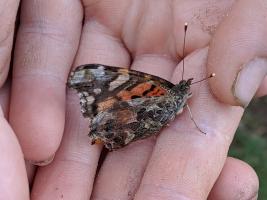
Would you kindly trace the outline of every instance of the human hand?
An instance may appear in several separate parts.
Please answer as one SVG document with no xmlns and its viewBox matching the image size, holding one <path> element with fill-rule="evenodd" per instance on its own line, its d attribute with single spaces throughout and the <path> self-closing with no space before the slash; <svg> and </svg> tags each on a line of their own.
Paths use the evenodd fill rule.
<svg viewBox="0 0 267 200">
<path fill-rule="evenodd" d="M 207 47 L 219 22 L 224 19 L 233 2 L 208 1 L 194 2 L 177 2 L 171 5 L 167 1 L 157 2 L 152 1 L 140 2 L 117 1 L 116 5 L 111 1 L 84 1 L 82 6 L 78 1 L 38 1 L 34 4 L 30 1 L 23 1 L 21 21 L 16 47 L 11 102 L 10 119 L 21 144 L 25 157 L 40 165 L 53 156 L 59 145 L 63 133 L 65 118 L 65 84 L 71 64 L 77 50 L 74 66 L 87 63 L 99 63 L 117 66 L 130 66 L 134 69 L 157 75 L 177 83 L 181 76 L 181 66 L 176 64 L 181 60 L 176 58 L 182 55 L 183 35 L 183 23 L 189 21 L 186 54 L 187 52 L 185 78 L 194 77 L 196 81 L 206 75 L 205 68 L 207 53 Z M 224 199 L 230 199 L 243 188 L 250 178 L 248 189 L 244 190 L 245 198 L 252 196 L 257 189 L 257 178 L 251 169 L 239 161 L 229 159 L 225 160 L 228 148 L 242 113 L 242 109 L 219 103 L 210 93 L 206 83 L 192 86 L 194 96 L 190 102 L 195 120 L 208 134 L 204 136 L 196 129 L 186 113 L 176 119 L 169 128 L 164 129 L 155 142 L 152 138 L 137 142 L 121 150 L 108 154 L 98 174 L 94 187 L 92 198 L 131 199 L 135 195 L 135 199 L 180 199 L 186 197 L 190 199 L 205 199 L 213 187 L 210 198 L 218 199 L 218 195 L 225 195 Z M 86 135 L 88 124 L 81 117 L 77 96 L 71 93 L 68 97 L 65 132 L 60 148 L 51 164 L 38 169 L 32 192 L 32 199 L 52 199 L 58 196 L 71 199 L 88 199 L 92 191 L 95 172 L 101 150 L 100 146 L 90 146 Z M 235 171 L 240 184 L 234 185 L 229 174 Z M 209 67 L 220 76 L 216 64 Z M 83 5 L 85 9 L 85 20 L 82 30 Z M 214 187 L 213 186 L 223 167 L 222 173 Z M 218 188 L 228 192 L 221 194 Z M 234 9 L 230 13 L 240 12 Z M 212 55 L 212 48 L 208 54 Z M 208 60 L 211 64 L 211 55 Z"/>
</svg>

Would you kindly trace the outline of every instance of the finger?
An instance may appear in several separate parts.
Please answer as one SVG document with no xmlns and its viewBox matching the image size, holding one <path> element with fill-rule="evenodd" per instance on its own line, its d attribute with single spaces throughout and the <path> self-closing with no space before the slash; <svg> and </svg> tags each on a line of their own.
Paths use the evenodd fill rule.
<svg viewBox="0 0 267 200">
<path fill-rule="evenodd" d="M 2 114 L 0 117 L 0 155 L 1 159 L 0 166 L 0 185 L 1 199 L 14 199 L 29 200 L 29 193 L 27 177 L 23 156 L 21 149 L 17 140 L 12 130 L 5 119 Z"/>
<path fill-rule="evenodd" d="M 2 108 L 5 119 L 8 119 L 9 108 L 9 104 L 10 86 L 10 81 L 7 81 L 4 85 L 0 90 L 0 104 Z M 35 172 L 35 167 L 31 164 L 29 162 L 25 161 L 26 168 L 28 180 L 30 186 L 31 186 Z"/>
<path fill-rule="evenodd" d="M 8 80 L 0 90 L 0 107 L 2 107 L 3 112 L 5 119 L 8 119 L 9 108 L 9 104 L 10 86 L 10 81 Z M 35 167 L 31 164 L 29 162 L 25 161 L 25 165 L 27 174 L 28 182 L 30 186 L 31 187 L 33 179 L 35 172 Z"/>
<path fill-rule="evenodd" d="M 68 94 L 68 98 L 66 118 L 66 125 L 63 139 L 60 147 L 52 163 L 46 166 L 38 168 L 35 178 L 31 194 L 31 199 L 34 200 L 59 199 L 89 199 L 91 194 L 91 189 L 93 185 L 94 178 L 99 156 L 101 151 L 101 146 L 94 145 L 90 145 L 90 141 L 87 134 L 88 130 L 88 121 L 82 118 L 80 111 L 80 104 L 76 103 L 80 101 L 75 96 L 77 95 L 72 92 Z"/>
<path fill-rule="evenodd" d="M 208 200 L 226 200 L 247 199 L 256 200 L 257 198 L 259 186 L 259 181 L 257 176 L 254 170 L 247 164 L 240 160 L 228 157 L 220 175 L 212 189 L 210 194 Z"/>
<path fill-rule="evenodd" d="M 0 87 L 2 86 L 6 79 L 9 70 L 9 66 L 11 57 L 11 54 L 13 39 L 15 24 L 16 17 L 19 4 L 19 0 L 4 0 L 0 2 L 0 22 L 1 26 L 0 35 L 0 81 Z"/>
<path fill-rule="evenodd" d="M 26 159 L 38 165 L 43 165 L 48 163 L 52 158 L 59 145 L 63 133 L 65 117 L 65 85 L 68 74 L 75 55 L 79 40 L 82 20 L 82 9 L 79 1 L 36 1 L 28 0 L 22 2 L 21 15 L 21 20 L 16 44 L 12 87 L 10 117 L 10 121 L 16 133 L 21 145 Z"/>
<path fill-rule="evenodd" d="M 193 97 L 189 102 L 194 118 L 199 127 L 207 133 L 206 136 L 198 130 L 190 119 L 187 111 L 184 111 L 182 115 L 178 117 L 159 135 L 140 186 L 137 192 L 135 199 L 145 199 L 149 200 L 166 199 L 206 199 L 223 166 L 230 142 L 240 119 L 242 113 L 242 109 L 223 105 L 217 102 L 211 95 L 205 82 L 191 86 Z M 184 77 L 187 79 L 193 77 L 196 81 L 202 78 L 206 75 L 205 67 L 207 56 L 207 48 L 196 51 L 185 58 L 186 68 Z M 172 81 L 177 83 L 181 73 L 181 66 L 178 66 L 173 74 Z"/>
<path fill-rule="evenodd" d="M 236 2 L 229 14 L 221 24 L 217 30 L 211 43 L 208 61 L 208 66 L 209 72 L 214 72 L 218 75 L 216 79 L 210 80 L 210 84 L 213 92 L 220 101 L 234 105 L 239 105 L 246 107 L 256 92 L 267 72 L 267 45 L 266 41 L 267 29 L 267 24 L 265 18 L 267 7 L 266 1 L 256 0 L 235 1 Z"/>
<path fill-rule="evenodd" d="M 88 199 L 90 198 L 95 176 L 96 169 L 98 164 L 98 160 L 101 152 L 102 146 L 96 145 L 90 145 L 90 141 L 88 135 L 89 128 L 88 125 L 88 120 L 83 118 L 81 115 L 78 95 L 73 91 L 69 91 L 67 108 L 68 108 L 65 132 L 61 146 L 53 162 L 49 165 L 38 170 L 33 188 L 32 197 L 34 199 L 53 199 L 57 198 L 72 199 Z M 126 50 L 119 39 L 113 36 L 106 26 L 100 23 L 97 18 L 91 18 L 87 16 L 83 29 L 80 44 L 74 66 L 76 66 L 87 63 L 97 63 L 118 66 L 129 66 L 130 58 Z M 86 15 L 88 15 L 90 9 L 86 7 Z"/>
</svg>

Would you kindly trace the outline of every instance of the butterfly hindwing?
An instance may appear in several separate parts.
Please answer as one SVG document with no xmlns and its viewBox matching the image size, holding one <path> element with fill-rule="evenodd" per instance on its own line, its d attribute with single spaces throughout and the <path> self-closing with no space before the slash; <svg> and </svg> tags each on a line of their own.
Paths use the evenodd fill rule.
<svg viewBox="0 0 267 200">
<path fill-rule="evenodd" d="M 100 140 L 104 143 L 107 148 L 112 150 L 120 148 L 128 144 L 133 141 L 145 138 L 158 133 L 164 125 L 165 125 L 175 117 L 176 113 L 179 108 L 177 104 L 173 98 L 165 98 L 163 95 L 158 97 L 154 97 L 138 98 L 130 100 L 125 101 L 121 101 L 115 102 L 113 106 L 103 111 L 98 113 L 93 119 L 91 123 L 91 131 L 89 135 L 93 141 Z"/>
</svg>

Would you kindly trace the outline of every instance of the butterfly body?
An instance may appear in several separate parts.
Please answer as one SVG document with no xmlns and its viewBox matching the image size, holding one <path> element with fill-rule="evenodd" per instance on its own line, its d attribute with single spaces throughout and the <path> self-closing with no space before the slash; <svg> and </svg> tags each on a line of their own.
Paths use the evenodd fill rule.
<svg viewBox="0 0 267 200">
<path fill-rule="evenodd" d="M 89 136 L 93 142 L 100 141 L 110 150 L 118 149 L 123 147 L 134 141 L 158 134 L 160 130 L 172 120 L 174 119 L 177 114 L 181 113 L 187 101 L 191 96 L 190 87 L 192 79 L 182 80 L 179 84 L 175 85 L 159 77 L 136 71 L 127 69 L 108 66 L 97 64 L 88 64 L 76 68 L 70 75 L 68 82 L 68 86 L 77 90 L 80 97 L 81 110 L 84 117 L 91 119 Z"/>
</svg>

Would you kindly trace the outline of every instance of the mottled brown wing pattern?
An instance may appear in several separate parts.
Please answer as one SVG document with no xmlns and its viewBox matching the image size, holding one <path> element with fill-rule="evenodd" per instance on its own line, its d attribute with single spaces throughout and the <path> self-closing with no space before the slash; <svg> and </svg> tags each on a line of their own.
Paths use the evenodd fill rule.
<svg viewBox="0 0 267 200">
<path fill-rule="evenodd" d="M 91 126 L 91 130 L 89 134 L 90 138 L 94 141 L 102 141 L 109 150 L 114 150 L 123 147 L 136 140 L 143 139 L 156 134 L 168 123 L 174 118 L 177 112 L 180 108 L 175 99 L 171 97 L 167 98 L 164 96 L 160 96 L 158 97 L 152 97 L 138 98 L 126 101 L 120 101 L 116 102 L 113 106 L 99 113 L 92 119 Z"/>
</svg>

